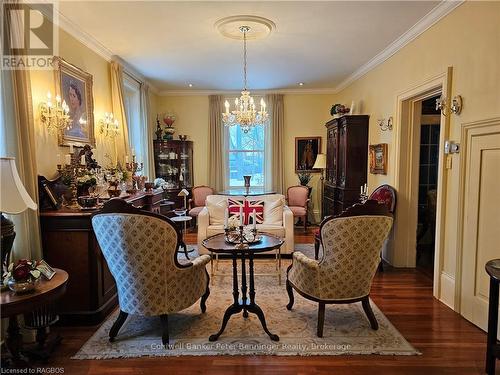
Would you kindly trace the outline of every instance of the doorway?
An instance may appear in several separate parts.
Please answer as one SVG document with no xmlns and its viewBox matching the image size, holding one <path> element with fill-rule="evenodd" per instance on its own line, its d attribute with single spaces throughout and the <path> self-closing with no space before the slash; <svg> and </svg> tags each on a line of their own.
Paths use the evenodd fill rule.
<svg viewBox="0 0 500 375">
<path fill-rule="evenodd" d="M 416 267 L 431 278 L 433 278 L 435 249 L 436 227 L 436 214 L 437 200 L 440 127 L 441 120 L 440 111 L 436 110 L 436 101 L 441 95 L 436 95 L 421 101 L 420 122 L 420 136 L 418 176 L 418 197 L 416 245 Z"/>
</svg>

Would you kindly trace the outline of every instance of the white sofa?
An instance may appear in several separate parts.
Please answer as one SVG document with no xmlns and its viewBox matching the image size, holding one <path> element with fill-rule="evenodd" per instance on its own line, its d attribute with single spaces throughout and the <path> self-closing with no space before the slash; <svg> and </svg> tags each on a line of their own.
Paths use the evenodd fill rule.
<svg viewBox="0 0 500 375">
<path fill-rule="evenodd" d="M 257 231 L 273 234 L 283 238 L 285 242 L 281 248 L 281 254 L 289 254 L 293 252 L 294 248 L 294 219 L 292 211 L 286 205 L 284 196 L 280 194 L 261 195 L 251 198 L 264 201 L 264 215 L 262 224 L 257 224 Z M 245 197 L 239 197 L 220 195 L 208 195 L 206 201 L 205 206 L 198 215 L 198 247 L 200 255 L 209 253 L 207 249 L 202 245 L 202 241 L 208 237 L 219 233 L 223 233 L 224 221 L 224 213 L 227 208 L 227 198 L 242 200 Z"/>
</svg>

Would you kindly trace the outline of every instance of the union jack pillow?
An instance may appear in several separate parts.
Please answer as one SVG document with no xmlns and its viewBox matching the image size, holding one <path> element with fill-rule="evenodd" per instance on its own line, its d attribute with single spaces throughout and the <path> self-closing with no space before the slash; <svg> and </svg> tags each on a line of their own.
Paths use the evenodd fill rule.
<svg viewBox="0 0 500 375">
<path fill-rule="evenodd" d="M 264 220 L 264 200 L 252 200 L 248 199 L 240 200 L 236 199 L 228 198 L 228 207 L 229 217 L 235 216 L 238 217 L 240 213 L 240 208 L 242 208 L 243 218 L 243 225 L 248 225 L 253 224 L 252 218 L 253 212 L 255 209 L 256 217 L 256 224 L 262 224 Z"/>
</svg>

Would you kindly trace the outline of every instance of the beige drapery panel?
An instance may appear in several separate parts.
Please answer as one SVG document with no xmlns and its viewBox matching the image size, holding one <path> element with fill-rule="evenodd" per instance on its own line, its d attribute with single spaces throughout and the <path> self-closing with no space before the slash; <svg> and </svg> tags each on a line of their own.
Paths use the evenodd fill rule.
<svg viewBox="0 0 500 375">
<path fill-rule="evenodd" d="M 278 193 L 284 194 L 285 190 L 284 167 L 284 147 L 283 143 L 284 129 L 284 98 L 283 94 L 268 94 L 266 97 L 266 101 L 268 105 L 270 118 L 271 154 L 271 164 L 272 188 Z"/>
<path fill-rule="evenodd" d="M 116 61 L 112 61 L 110 65 L 111 73 L 111 85 L 112 107 L 114 116 L 118 119 L 122 136 L 115 138 L 115 161 L 119 161 L 123 162 L 124 156 L 130 154 L 129 140 L 126 113 L 124 102 L 123 71 L 123 66 Z"/>
<path fill-rule="evenodd" d="M 209 156 L 209 163 L 208 167 L 209 177 L 209 186 L 213 188 L 216 191 L 224 190 L 224 165 L 226 157 L 226 151 L 224 145 L 224 127 L 222 123 L 223 103 L 223 95 L 210 95 L 209 98 Z"/>
<path fill-rule="evenodd" d="M 32 103 L 30 75 L 29 70 L 1 70 L 1 80 L 0 84 L 2 92 L 1 119 L 0 155 L 15 157 L 19 175 L 29 195 L 38 205 L 37 171 L 34 121 Z M 41 259 L 42 255 L 39 218 L 38 211 L 29 210 L 17 215 L 8 215 L 15 225 L 16 235 L 12 252 L 12 260 L 23 258 Z M 14 38 L 22 38 L 24 33 L 22 20 L 13 17 L 9 26 Z"/>
<path fill-rule="evenodd" d="M 140 86 L 141 96 L 141 102 L 142 118 L 144 126 L 143 131 L 143 138 L 145 142 L 144 146 L 145 150 L 144 170 L 143 174 L 148 176 L 150 182 L 155 178 L 153 148 L 153 139 L 152 134 L 154 133 L 153 124 L 150 111 L 151 105 L 150 106 L 149 88 L 149 84 L 142 82 Z"/>
</svg>

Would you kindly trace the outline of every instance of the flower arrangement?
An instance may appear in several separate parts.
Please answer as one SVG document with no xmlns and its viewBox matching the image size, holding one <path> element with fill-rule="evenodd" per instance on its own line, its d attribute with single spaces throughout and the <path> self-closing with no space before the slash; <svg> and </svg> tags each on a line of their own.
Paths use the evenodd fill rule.
<svg viewBox="0 0 500 375">
<path fill-rule="evenodd" d="M 82 174 L 82 175 L 77 177 L 77 183 L 78 187 L 88 188 L 89 187 L 97 185 L 97 181 L 95 176 L 92 172 L 88 171 L 87 171 Z"/>
<path fill-rule="evenodd" d="M 8 285 L 13 291 L 18 292 L 28 291 L 34 289 L 35 282 L 39 279 L 41 275 L 41 271 L 38 269 L 39 263 L 36 261 L 25 259 L 20 259 L 15 263 L 11 263 L 8 268 L 8 272 L 3 275 L 4 277 L 3 279 L 4 285 Z"/>
<path fill-rule="evenodd" d="M 230 230 L 236 230 L 240 225 L 240 221 L 238 215 L 233 215 L 228 218 L 227 228 Z"/>
<path fill-rule="evenodd" d="M 154 181 L 154 188 L 160 188 L 160 187 L 164 189 L 164 190 L 167 189 L 167 185 L 166 181 L 162 178 L 156 178 Z"/>
</svg>

